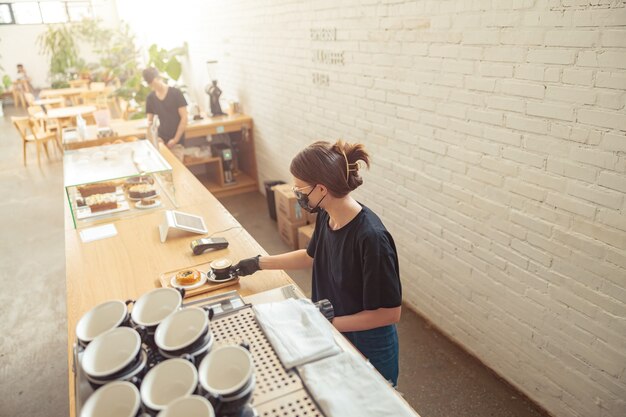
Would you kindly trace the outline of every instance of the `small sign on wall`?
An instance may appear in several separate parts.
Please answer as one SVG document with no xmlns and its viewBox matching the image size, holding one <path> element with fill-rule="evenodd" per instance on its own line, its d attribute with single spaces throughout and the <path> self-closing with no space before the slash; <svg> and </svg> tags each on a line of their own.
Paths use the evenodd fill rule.
<svg viewBox="0 0 626 417">
<path fill-rule="evenodd" d="M 311 51 L 311 59 L 313 64 L 330 65 L 345 65 L 345 51 L 340 51 L 329 49 L 316 48 Z M 337 28 L 333 27 L 322 27 L 318 28 L 310 28 L 310 38 L 315 44 L 317 47 L 317 42 L 333 42 L 337 40 Z M 328 87 L 330 84 L 330 75 L 315 68 L 312 73 L 312 82 L 315 86 L 324 87 Z"/>
</svg>

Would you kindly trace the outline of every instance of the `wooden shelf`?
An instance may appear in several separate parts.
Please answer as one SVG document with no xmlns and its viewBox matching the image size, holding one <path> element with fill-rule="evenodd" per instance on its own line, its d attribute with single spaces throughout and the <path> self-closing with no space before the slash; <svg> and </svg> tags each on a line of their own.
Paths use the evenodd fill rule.
<svg viewBox="0 0 626 417">
<path fill-rule="evenodd" d="M 215 163 L 220 162 L 220 157 L 209 157 L 200 159 L 192 158 L 185 158 L 183 164 L 186 166 L 191 166 L 200 165 L 208 163 Z"/>
<path fill-rule="evenodd" d="M 198 178 L 203 185 L 216 197 L 223 197 L 257 190 L 257 181 L 250 176 L 240 171 L 235 176 L 235 183 L 229 185 L 221 186 L 216 179 L 205 174 L 203 175 L 199 175 Z"/>
<path fill-rule="evenodd" d="M 214 196 L 228 196 L 258 190 L 258 181 L 253 132 L 253 123 L 251 117 L 244 115 L 236 115 L 234 116 L 224 116 L 200 120 L 189 124 L 186 133 L 186 145 L 206 145 L 206 135 L 225 133 L 232 135 L 231 139 L 237 148 L 233 148 L 233 154 L 236 154 L 239 170 L 235 176 L 235 184 L 225 184 L 222 159 L 218 156 L 196 159 L 186 159 L 184 163 Z"/>
</svg>

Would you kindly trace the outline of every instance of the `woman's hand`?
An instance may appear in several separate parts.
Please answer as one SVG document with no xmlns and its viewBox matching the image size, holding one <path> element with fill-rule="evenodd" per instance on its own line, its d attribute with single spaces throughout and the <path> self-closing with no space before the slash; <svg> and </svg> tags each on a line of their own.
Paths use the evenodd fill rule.
<svg viewBox="0 0 626 417">
<path fill-rule="evenodd" d="M 250 275 L 260 270 L 259 259 L 261 255 L 257 255 L 257 256 L 240 260 L 237 264 L 232 267 L 238 276 L 243 276 Z"/>
</svg>

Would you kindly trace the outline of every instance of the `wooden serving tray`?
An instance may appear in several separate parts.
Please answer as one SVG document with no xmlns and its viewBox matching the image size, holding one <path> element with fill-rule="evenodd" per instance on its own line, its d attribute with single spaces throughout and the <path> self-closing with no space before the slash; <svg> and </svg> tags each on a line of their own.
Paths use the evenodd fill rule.
<svg viewBox="0 0 626 417">
<path fill-rule="evenodd" d="M 239 280 L 239 277 L 229 281 L 217 283 L 207 280 L 207 282 L 198 288 L 190 289 L 185 289 L 185 298 L 193 297 L 197 295 L 234 285 L 238 284 Z M 210 262 L 200 264 L 162 273 L 159 278 L 159 281 L 162 287 L 167 288 L 173 288 L 171 284 L 171 280 L 179 271 L 192 268 L 197 270 L 206 274 L 210 274 L 211 269 L 210 266 Z"/>
</svg>

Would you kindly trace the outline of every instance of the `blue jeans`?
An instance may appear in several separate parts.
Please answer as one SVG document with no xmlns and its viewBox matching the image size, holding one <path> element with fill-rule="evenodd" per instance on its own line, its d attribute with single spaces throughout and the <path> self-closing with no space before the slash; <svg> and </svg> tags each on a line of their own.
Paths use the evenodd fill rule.
<svg viewBox="0 0 626 417">
<path fill-rule="evenodd" d="M 370 362 L 384 378 L 391 381 L 396 387 L 399 373 L 399 345 L 396 324 L 363 331 L 346 332 L 342 333 Z"/>
</svg>

